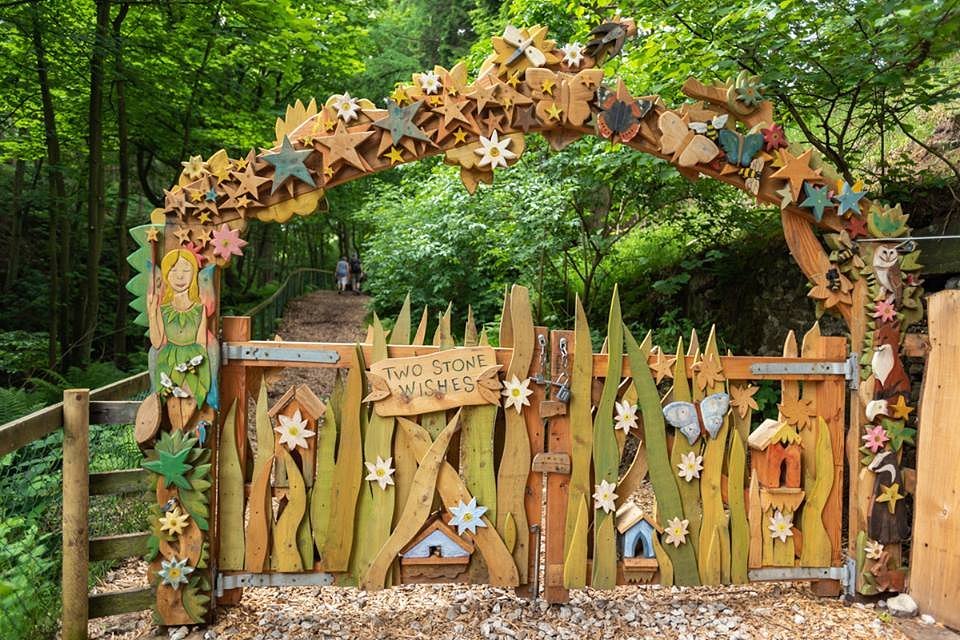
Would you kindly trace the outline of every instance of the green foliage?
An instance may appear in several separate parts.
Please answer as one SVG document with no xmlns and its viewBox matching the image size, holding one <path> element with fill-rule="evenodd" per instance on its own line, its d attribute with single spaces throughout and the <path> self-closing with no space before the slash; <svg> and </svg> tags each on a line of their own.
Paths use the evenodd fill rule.
<svg viewBox="0 0 960 640">
<path fill-rule="evenodd" d="M 58 572 L 58 565 L 51 553 L 51 542 L 55 541 L 56 533 L 42 533 L 37 523 L 22 517 L 0 518 L 0 608 L 6 637 L 21 638 L 41 637 L 45 630 L 38 627 L 37 621 L 44 619 L 44 611 L 50 608 L 57 608 L 57 582 L 52 579 Z"/>
</svg>

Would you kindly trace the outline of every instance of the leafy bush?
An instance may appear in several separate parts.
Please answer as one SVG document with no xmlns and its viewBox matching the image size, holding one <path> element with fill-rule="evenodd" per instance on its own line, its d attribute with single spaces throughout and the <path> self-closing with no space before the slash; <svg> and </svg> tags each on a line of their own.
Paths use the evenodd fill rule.
<svg viewBox="0 0 960 640">
<path fill-rule="evenodd" d="M 47 366 L 47 333 L 17 330 L 0 332 L 0 373 L 8 382 L 29 377 L 34 371 Z"/>
<path fill-rule="evenodd" d="M 56 533 L 42 533 L 37 524 L 23 517 L 0 518 L 0 613 L 0 621 L 4 625 L 4 638 L 35 638 L 45 636 L 49 631 L 46 626 L 55 623 L 55 613 L 58 609 L 58 593 L 56 576 L 59 571 L 59 559 L 54 552 Z"/>
</svg>

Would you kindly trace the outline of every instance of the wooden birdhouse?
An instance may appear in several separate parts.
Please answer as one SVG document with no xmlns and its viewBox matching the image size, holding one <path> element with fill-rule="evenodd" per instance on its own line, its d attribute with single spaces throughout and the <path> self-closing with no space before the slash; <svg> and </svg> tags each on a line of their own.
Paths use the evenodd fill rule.
<svg viewBox="0 0 960 640">
<path fill-rule="evenodd" d="M 324 415 L 326 407 L 322 400 L 314 394 L 306 384 L 292 386 L 273 406 L 268 412 L 274 426 L 274 447 L 286 447 L 293 458 L 299 460 L 305 483 L 309 487 L 313 485 L 317 445 L 317 432 L 320 418 Z M 286 478 L 281 466 L 278 470 L 276 486 L 285 486 Z"/>
<path fill-rule="evenodd" d="M 751 450 L 751 466 L 756 472 L 761 488 L 776 489 L 782 487 L 799 489 L 801 478 L 801 437 L 791 425 L 768 418 L 748 437 L 748 444 Z"/>
<path fill-rule="evenodd" d="M 432 517 L 420 532 L 400 552 L 401 575 L 404 581 L 429 579 L 454 579 L 466 570 L 474 549 L 473 543 L 458 535 L 455 529 L 444 522 L 442 513 Z"/>
<path fill-rule="evenodd" d="M 631 582 L 649 582 L 660 567 L 654 553 L 654 537 L 660 530 L 655 521 L 646 515 L 640 507 L 630 502 L 626 502 L 616 511 L 616 525 L 618 533 L 618 542 L 621 553 L 625 578 Z"/>
</svg>

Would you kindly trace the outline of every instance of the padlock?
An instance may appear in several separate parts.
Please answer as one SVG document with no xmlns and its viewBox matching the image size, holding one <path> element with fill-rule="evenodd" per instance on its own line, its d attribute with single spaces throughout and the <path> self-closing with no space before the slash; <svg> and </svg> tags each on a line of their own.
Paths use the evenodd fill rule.
<svg viewBox="0 0 960 640">
<path fill-rule="evenodd" d="M 570 387 L 566 383 L 562 383 L 559 387 L 556 392 L 555 396 L 557 400 L 565 404 L 569 403 L 571 394 L 570 391 Z"/>
<path fill-rule="evenodd" d="M 530 377 L 531 381 L 538 385 L 548 384 L 542 372 L 538 372 L 535 376 Z"/>
</svg>

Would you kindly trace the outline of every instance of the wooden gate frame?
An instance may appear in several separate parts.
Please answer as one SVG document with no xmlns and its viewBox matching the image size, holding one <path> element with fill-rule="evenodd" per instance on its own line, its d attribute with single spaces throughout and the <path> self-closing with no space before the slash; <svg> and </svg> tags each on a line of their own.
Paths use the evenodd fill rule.
<svg viewBox="0 0 960 640">
<path fill-rule="evenodd" d="M 247 219 L 284 223 L 296 215 L 309 215 L 321 208 L 326 189 L 400 164 L 439 154 L 458 168 L 469 192 L 493 180 L 494 168 L 514 165 L 524 151 L 526 134 L 540 132 L 557 151 L 584 135 L 596 135 L 670 162 L 687 178 L 704 176 L 725 182 L 767 204 L 779 205 L 787 247 L 809 281 L 819 311 L 838 313 L 848 326 L 852 348 L 860 352 L 863 384 L 851 411 L 846 448 L 853 481 L 849 486 L 851 556 L 858 558 L 857 585 L 866 594 L 903 582 L 906 571 L 900 559 L 900 538 L 889 542 L 887 574 L 900 577 L 884 585 L 872 580 L 855 542 L 861 533 L 875 531 L 869 512 L 876 496 L 871 487 L 872 471 L 862 464 L 857 451 L 866 427 L 886 428 L 884 414 L 865 415 L 868 401 L 910 400 L 909 382 L 899 356 L 906 327 L 922 318 L 919 253 L 898 240 L 910 231 L 901 208 L 868 200 L 859 184 L 849 185 L 811 149 L 787 141 L 782 127 L 775 123 L 773 104 L 764 99 L 761 79 L 746 72 L 724 83 L 706 84 L 690 78 L 682 89 L 695 102 L 671 109 L 657 96 L 633 97 L 620 78 L 606 78 L 601 62 L 620 53 L 623 38 L 609 42 L 598 36 L 585 47 L 558 48 L 541 26 L 517 31 L 511 28 L 492 40 L 493 51 L 472 83 L 463 62 L 448 70 L 438 66 L 396 86 L 386 111 L 345 94 L 332 96 L 322 104 L 296 102 L 276 124 L 273 147 L 232 160 L 223 149 L 206 158 L 191 156 L 178 181 L 165 194 L 164 206 L 151 213 L 151 224 L 131 230 L 138 248 L 129 259 L 137 273 L 129 284 L 140 326 L 149 326 L 156 351 L 166 342 L 161 314 L 156 310 L 157 285 L 179 258 L 191 265 L 200 296 L 190 293 L 189 313 L 203 304 L 197 346 L 208 356 L 192 380 L 204 392 L 195 411 L 177 397 L 180 424 L 193 425 L 200 416 L 218 423 L 216 391 L 247 383 L 228 371 L 217 376 L 220 274 L 235 255 L 241 255 Z M 715 135 L 742 147 L 742 135 L 763 136 L 750 164 L 723 152 L 709 139 Z M 636 33 L 634 21 L 619 17 L 595 29 L 594 36 L 618 31 L 628 38 Z M 525 56 L 514 42 L 517 34 L 543 56 Z M 158 362 L 150 362 L 155 388 L 160 392 Z M 687 128 L 688 123 L 702 123 L 703 136 Z M 210 455 L 216 460 L 216 436 L 209 438 Z M 872 374 L 877 362 L 883 371 L 882 381 Z M 710 129 L 719 119 L 727 118 L 720 131 Z M 197 611 L 205 607 L 194 597 Z"/>
</svg>

